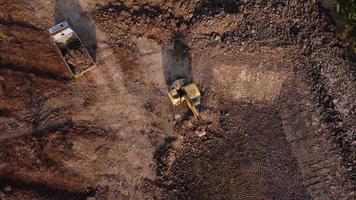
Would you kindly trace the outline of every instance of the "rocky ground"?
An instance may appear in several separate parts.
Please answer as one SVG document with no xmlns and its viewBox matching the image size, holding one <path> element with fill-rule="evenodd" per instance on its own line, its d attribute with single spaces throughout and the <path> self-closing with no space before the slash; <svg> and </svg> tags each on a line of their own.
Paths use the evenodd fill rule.
<svg viewBox="0 0 356 200">
<path fill-rule="evenodd" d="M 354 199 L 356 179 L 355 100 L 355 57 L 347 44 L 338 38 L 333 22 L 318 1 L 287 0 L 283 1 L 209 1 L 205 0 L 179 1 L 35 0 L 30 1 L 1 0 L 0 8 L 0 24 L 0 102 L 0 199 Z M 72 78 L 49 40 L 47 27 L 64 20 L 70 20 L 96 64 L 96 68 L 77 79 Z M 172 107 L 165 93 L 170 82 L 176 78 L 193 79 L 202 92 L 201 112 L 204 122 L 197 121 L 185 107 Z"/>
</svg>

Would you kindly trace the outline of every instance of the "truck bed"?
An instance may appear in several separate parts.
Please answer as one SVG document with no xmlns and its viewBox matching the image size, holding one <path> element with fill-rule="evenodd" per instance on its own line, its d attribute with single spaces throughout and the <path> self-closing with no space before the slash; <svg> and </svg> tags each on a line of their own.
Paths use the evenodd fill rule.
<svg viewBox="0 0 356 200">
<path fill-rule="evenodd" d="M 84 46 L 78 38 L 77 38 L 74 34 L 70 40 L 69 40 L 67 44 L 60 43 L 56 43 L 63 57 L 69 68 L 74 75 L 75 76 L 77 76 L 85 72 L 94 66 L 94 64 L 87 52 L 87 51 Z"/>
<path fill-rule="evenodd" d="M 78 77 L 93 68 L 95 65 L 90 55 L 80 39 L 73 29 L 70 27 L 69 23 L 65 21 L 54 26 L 49 29 L 51 35 L 51 39 L 71 73 L 74 77 Z"/>
</svg>

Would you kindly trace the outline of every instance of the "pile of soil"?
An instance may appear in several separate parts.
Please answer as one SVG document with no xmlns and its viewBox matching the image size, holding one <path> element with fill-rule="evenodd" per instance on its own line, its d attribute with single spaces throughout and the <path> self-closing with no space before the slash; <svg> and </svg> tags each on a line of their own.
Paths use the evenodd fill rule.
<svg viewBox="0 0 356 200">
<path fill-rule="evenodd" d="M 70 69 L 72 73 L 76 76 L 77 76 L 94 66 L 94 64 L 87 51 L 83 44 L 81 43 L 79 39 L 74 36 L 64 45 L 59 43 L 58 45 L 62 54 Z"/>
</svg>

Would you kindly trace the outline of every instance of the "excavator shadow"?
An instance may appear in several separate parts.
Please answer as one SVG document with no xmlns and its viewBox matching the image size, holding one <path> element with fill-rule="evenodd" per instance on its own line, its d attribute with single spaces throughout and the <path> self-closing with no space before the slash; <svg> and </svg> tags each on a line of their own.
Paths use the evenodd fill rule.
<svg viewBox="0 0 356 200">
<path fill-rule="evenodd" d="M 201 118 L 198 109 L 196 108 L 200 103 L 200 98 L 201 94 L 198 88 L 195 84 L 193 80 L 191 62 L 191 55 L 190 50 L 183 36 L 175 34 L 171 41 L 168 45 L 164 46 L 162 50 L 162 63 L 165 80 L 169 90 L 166 92 L 172 104 L 175 106 L 182 104 L 186 104 L 197 118 L 201 121 Z"/>
<path fill-rule="evenodd" d="M 180 79 L 184 79 L 189 82 L 189 83 L 193 81 L 191 62 L 191 58 L 190 49 L 187 44 L 185 38 L 181 35 L 175 34 L 172 38 L 171 42 L 162 48 L 162 63 L 165 80 L 168 87 L 172 85 L 174 81 Z"/>
</svg>

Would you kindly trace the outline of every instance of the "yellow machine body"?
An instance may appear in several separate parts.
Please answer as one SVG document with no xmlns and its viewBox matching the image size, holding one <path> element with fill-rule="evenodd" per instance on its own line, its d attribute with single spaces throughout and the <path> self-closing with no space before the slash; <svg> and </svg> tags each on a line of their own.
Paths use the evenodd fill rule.
<svg viewBox="0 0 356 200">
<path fill-rule="evenodd" d="M 193 114 L 199 119 L 201 119 L 200 115 L 198 111 L 195 106 L 199 105 L 200 103 L 201 98 L 201 94 L 198 88 L 195 83 L 191 83 L 186 85 L 184 85 L 185 80 L 181 79 L 175 81 L 167 92 L 168 95 L 173 105 L 175 106 L 179 105 L 183 103 L 187 103 L 188 107 L 192 110 Z"/>
</svg>

